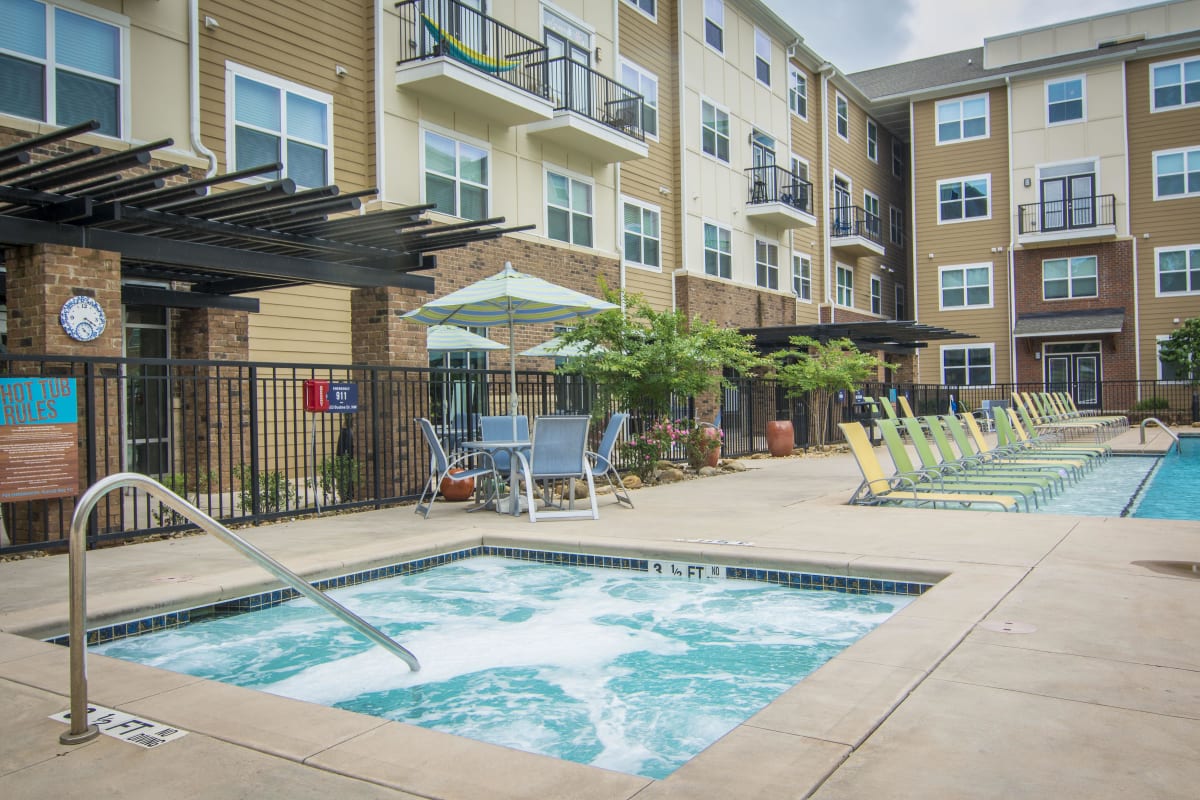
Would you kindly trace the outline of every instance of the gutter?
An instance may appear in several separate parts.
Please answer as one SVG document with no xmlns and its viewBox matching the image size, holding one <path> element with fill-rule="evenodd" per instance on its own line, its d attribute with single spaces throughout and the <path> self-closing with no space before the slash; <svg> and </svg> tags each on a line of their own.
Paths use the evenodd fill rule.
<svg viewBox="0 0 1200 800">
<path fill-rule="evenodd" d="M 1011 76 L 1005 76 L 1006 93 L 1007 149 L 1007 158 L 1006 173 L 1008 177 L 1010 210 L 1010 237 L 1006 252 L 1009 295 L 1010 375 L 1011 382 L 1018 383 L 1017 358 L 1015 327 L 1016 314 L 1015 309 L 1016 292 L 1015 279 L 1015 255 L 1013 251 L 1016 236 L 1017 216 L 1014 212 L 1018 207 L 1014 200 L 1015 193 L 1012 173 L 1013 165 L 1012 90 Z"/>
<path fill-rule="evenodd" d="M 821 139 L 823 195 L 825 196 L 825 209 L 829 209 L 830 166 L 829 161 L 829 130 L 828 97 L 829 79 L 835 68 L 830 62 L 824 62 L 818 71 L 822 78 L 821 89 Z M 828 215 L 827 211 L 822 216 L 824 229 L 822 233 L 824 269 L 824 305 L 830 308 L 830 323 L 836 321 L 836 308 L 832 302 L 831 288 L 832 256 Z M 818 322 L 819 318 L 820 306 L 818 306 Z"/>
<path fill-rule="evenodd" d="M 204 177 L 211 177 L 217 172 L 217 158 L 215 153 L 203 144 L 200 131 L 199 48 L 199 0 L 189 0 L 188 10 L 189 16 L 189 128 L 190 142 L 194 151 L 207 159 L 208 166 Z"/>
</svg>

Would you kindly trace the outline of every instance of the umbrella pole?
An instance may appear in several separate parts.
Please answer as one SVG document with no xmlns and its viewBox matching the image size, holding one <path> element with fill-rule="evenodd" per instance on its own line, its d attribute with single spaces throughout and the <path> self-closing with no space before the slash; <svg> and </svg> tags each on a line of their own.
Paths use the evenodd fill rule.
<svg viewBox="0 0 1200 800">
<path fill-rule="evenodd" d="M 512 441 L 516 440 L 517 434 L 516 416 L 518 412 L 519 401 L 516 384 L 516 378 L 515 359 L 516 355 L 515 346 L 515 323 L 510 303 L 508 316 L 510 340 L 509 344 L 510 354 L 510 416 L 512 420 Z"/>
</svg>

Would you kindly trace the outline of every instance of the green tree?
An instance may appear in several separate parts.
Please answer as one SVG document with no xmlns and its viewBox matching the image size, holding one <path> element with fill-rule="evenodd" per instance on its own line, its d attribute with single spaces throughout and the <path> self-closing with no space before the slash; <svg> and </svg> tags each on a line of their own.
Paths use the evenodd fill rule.
<svg viewBox="0 0 1200 800">
<path fill-rule="evenodd" d="M 784 388 L 787 397 L 792 398 L 811 392 L 827 393 L 838 390 L 852 391 L 877 375 L 878 368 L 894 369 L 895 365 L 889 365 L 874 355 L 860 351 L 849 339 L 842 338 L 821 342 L 806 336 L 794 336 L 789 339 L 792 349 L 777 351 L 771 355 L 776 365 L 769 376 L 777 380 Z M 819 444 L 823 444 L 827 421 L 828 400 L 823 396 L 811 406 Z"/>
<path fill-rule="evenodd" d="M 751 337 L 697 318 L 688 320 L 681 311 L 655 311 L 638 295 L 625 295 L 612 291 L 602 281 L 601 288 L 606 300 L 620 304 L 623 298 L 626 311 L 614 310 L 584 319 L 560 337 L 564 344 L 577 344 L 585 354 L 569 358 L 559 371 L 580 375 L 593 381 L 608 395 L 625 408 L 647 407 L 659 418 L 669 415 L 671 396 L 696 396 L 726 385 L 725 372 L 745 374 L 767 363 L 756 352 Z"/>
<path fill-rule="evenodd" d="M 1187 320 L 1164 341 L 1160 345 L 1159 356 L 1161 361 L 1174 367 L 1178 376 L 1190 381 L 1193 386 L 1200 386 L 1200 317 Z"/>
</svg>

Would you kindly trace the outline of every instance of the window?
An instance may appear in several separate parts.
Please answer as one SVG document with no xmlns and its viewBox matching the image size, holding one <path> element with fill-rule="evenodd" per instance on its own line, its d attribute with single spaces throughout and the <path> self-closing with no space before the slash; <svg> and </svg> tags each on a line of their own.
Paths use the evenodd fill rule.
<svg viewBox="0 0 1200 800">
<path fill-rule="evenodd" d="M 792 154 L 790 157 L 790 170 L 792 174 L 802 181 L 809 182 L 809 162 L 802 157 Z"/>
<path fill-rule="evenodd" d="M 724 13 L 723 0 L 704 0 L 704 32 L 705 42 L 716 51 L 723 53 Z"/>
<path fill-rule="evenodd" d="M 755 73 L 757 80 L 766 85 L 771 86 L 771 73 L 772 47 L 770 37 L 760 30 L 755 29 Z"/>
<path fill-rule="evenodd" d="M 706 274 L 731 279 L 731 231 L 727 228 L 709 223 L 704 223 L 704 258 Z"/>
<path fill-rule="evenodd" d="M 942 267 L 939 271 L 940 295 L 940 307 L 944 310 L 968 308 L 992 308 L 991 288 L 992 284 L 992 265 L 988 264 L 972 265 Z"/>
<path fill-rule="evenodd" d="M 794 66 L 789 65 L 789 106 L 792 112 L 803 119 L 807 119 L 807 79 L 804 73 Z"/>
<path fill-rule="evenodd" d="M 641 11 L 652 19 L 656 18 L 656 0 L 625 0 L 628 4 Z"/>
<path fill-rule="evenodd" d="M 330 181 L 332 158 L 330 143 L 332 138 L 331 96 L 245 67 L 227 64 L 227 100 L 231 110 L 228 117 L 231 130 L 229 160 L 236 171 L 275 162 L 283 163 L 283 175 L 292 179 L 300 186 L 315 187 L 327 185 Z"/>
<path fill-rule="evenodd" d="M 948 386 L 987 385 L 993 384 L 993 345 L 982 346 L 941 346 L 942 362 L 942 384 Z"/>
<path fill-rule="evenodd" d="M 868 118 L 866 125 L 867 151 L 867 158 L 873 162 L 878 163 L 878 128 L 876 123 Z"/>
<path fill-rule="evenodd" d="M 903 144 L 898 138 L 893 138 L 891 147 L 892 153 L 892 170 L 895 177 L 900 178 L 904 178 L 904 155 Z"/>
<path fill-rule="evenodd" d="M 756 239 L 755 245 L 756 281 L 758 286 L 770 289 L 778 289 L 779 276 L 778 253 L 778 245 Z"/>
<path fill-rule="evenodd" d="M 1200 195 L 1200 148 L 1193 148 L 1154 153 L 1155 199 Z"/>
<path fill-rule="evenodd" d="M 654 269 L 661 269 L 660 240 L 660 212 L 658 207 L 639 203 L 626 199 L 623 208 L 624 244 L 624 258 L 626 262 Z"/>
<path fill-rule="evenodd" d="M 1043 294 L 1045 300 L 1090 297 L 1098 297 L 1097 259 L 1094 255 L 1068 258 L 1048 259 L 1043 261 Z"/>
<path fill-rule="evenodd" d="M 1156 335 L 1156 352 L 1158 355 L 1158 379 L 1165 381 L 1189 381 L 1189 376 L 1180 371 L 1174 364 L 1165 362 L 1161 360 L 1161 350 L 1163 343 L 1169 339 L 1171 335 Z"/>
<path fill-rule="evenodd" d="M 702 148 L 703 152 L 725 162 L 729 162 L 729 116 L 727 112 L 706 101 L 702 101 Z"/>
<path fill-rule="evenodd" d="M 1151 65 L 1152 110 L 1157 111 L 1200 104 L 1200 57 Z"/>
<path fill-rule="evenodd" d="M 842 306 L 853 307 L 854 301 L 854 290 L 853 269 L 839 264 L 836 268 L 836 303 Z"/>
<path fill-rule="evenodd" d="M 1085 118 L 1084 77 L 1074 77 L 1072 78 L 1046 81 L 1045 85 L 1047 108 L 1047 125 L 1053 125 L 1078 121 Z"/>
<path fill-rule="evenodd" d="M 578 245 L 591 247 L 593 243 L 592 186 L 586 182 L 547 171 L 547 233 L 550 238 Z"/>
<path fill-rule="evenodd" d="M 976 219 L 990 219 L 990 175 L 942 181 L 938 182 L 939 206 L 938 214 L 940 223 Z"/>
<path fill-rule="evenodd" d="M 447 214 L 474 220 L 486 219 L 488 212 L 489 160 L 487 150 L 429 131 L 425 131 L 424 161 L 425 173 L 425 202 L 437 203 L 437 210 Z"/>
<path fill-rule="evenodd" d="M 988 137 L 988 95 L 978 95 L 970 97 L 943 101 L 936 103 L 937 144 L 983 138 Z"/>
<path fill-rule="evenodd" d="M 1200 244 L 1176 248 L 1159 248 L 1155 250 L 1158 280 L 1156 295 L 1200 294 Z"/>
<path fill-rule="evenodd" d="M 810 302 L 812 298 L 811 275 L 811 259 L 808 255 L 793 254 L 792 263 L 792 292 L 801 300 Z"/>
<path fill-rule="evenodd" d="M 842 95 L 836 92 L 835 97 L 836 123 L 837 135 L 849 143 L 849 123 L 848 100 Z"/>
<path fill-rule="evenodd" d="M 904 243 L 904 216 L 902 208 L 891 206 L 889 214 L 890 218 L 889 238 L 892 244 L 903 247 Z"/>
<path fill-rule="evenodd" d="M 907 318 L 906 309 L 906 293 L 904 285 L 895 285 L 895 319 L 899 320 L 903 320 Z"/>
<path fill-rule="evenodd" d="M 0 112 L 62 126 L 97 119 L 100 123 L 99 133 L 114 137 L 123 137 L 128 99 L 124 84 L 128 23 L 118 15 L 96 11 L 118 24 L 33 0 L 0 0 Z"/>
<path fill-rule="evenodd" d="M 657 137 L 658 105 L 657 89 L 658 85 L 656 76 L 629 62 L 623 60 L 621 70 L 621 82 L 628 87 L 643 96 L 642 117 L 642 125 L 644 133 L 649 136 Z"/>
<path fill-rule="evenodd" d="M 883 286 L 881 278 L 877 276 L 871 276 L 870 281 L 870 304 L 871 312 L 875 314 L 882 314 L 882 300 Z"/>
</svg>

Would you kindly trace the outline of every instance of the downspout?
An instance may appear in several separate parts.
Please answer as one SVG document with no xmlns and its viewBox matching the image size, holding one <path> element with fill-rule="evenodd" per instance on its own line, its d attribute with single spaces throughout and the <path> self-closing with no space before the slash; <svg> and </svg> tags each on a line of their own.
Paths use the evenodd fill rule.
<svg viewBox="0 0 1200 800">
<path fill-rule="evenodd" d="M 912 266 L 911 283 L 913 294 L 913 306 L 912 319 L 919 322 L 920 317 L 919 290 L 919 272 L 920 268 L 916 203 L 916 156 L 915 143 L 916 139 L 914 102 L 910 98 L 909 105 L 910 156 L 908 162 L 910 189 L 910 221 L 912 255 L 911 262 Z M 919 382 L 921 348 L 916 348 L 914 359 L 914 382 Z"/>
<path fill-rule="evenodd" d="M 624 256 L 623 219 L 623 211 L 621 195 L 621 162 L 617 162 L 614 167 L 614 248 L 618 254 L 619 282 L 622 312 L 625 308 L 625 297 L 627 282 L 627 270 Z M 613 48 L 616 68 L 620 65 L 620 50 L 619 11 L 618 4 L 621 0 L 613 0 L 612 4 L 613 24 Z M 661 247 L 660 249 L 660 265 L 661 263 Z"/>
<path fill-rule="evenodd" d="M 1134 320 L 1134 346 L 1135 378 L 1137 382 L 1137 400 L 1141 400 L 1142 384 L 1140 317 L 1139 280 L 1138 267 L 1138 241 L 1131 227 L 1131 217 L 1130 213 L 1131 203 L 1129 170 L 1130 166 L 1129 133 L 1126 76 L 1126 72 L 1122 69 L 1122 115 L 1125 122 L 1123 126 L 1125 166 L 1124 174 L 1125 182 L 1125 229 L 1132 242 L 1132 281 Z M 1158 377 L 1157 368 L 1154 377 Z M 1157 351 L 1155 358 L 1157 362 Z"/>
<path fill-rule="evenodd" d="M 199 16 L 199 0 L 189 0 L 188 10 L 189 14 L 189 74 L 189 130 L 191 145 L 194 151 L 207 159 L 208 165 L 205 177 L 212 177 L 217 171 L 217 155 L 203 144 L 200 131 L 199 46 L 200 25 Z"/>
<path fill-rule="evenodd" d="M 375 183 L 377 191 L 376 202 L 384 206 L 387 195 L 385 184 L 386 168 L 385 170 L 386 138 L 384 128 L 385 115 L 382 88 L 384 83 L 382 49 L 383 12 L 381 3 L 374 3 L 374 29 L 373 34 L 375 58 L 374 71 L 375 71 L 374 84 L 375 126 L 374 147 L 376 167 Z M 365 211 L 365 202 L 362 207 Z"/>
<path fill-rule="evenodd" d="M 1007 105 L 1007 143 L 1008 157 L 1007 172 L 1009 184 L 1010 206 L 1010 235 L 1006 253 L 1009 296 L 1010 380 L 1014 385 L 1018 381 L 1017 358 L 1017 346 L 1015 340 L 1015 298 L 1016 294 L 1015 279 L 1015 257 L 1014 253 L 1015 239 L 1014 230 L 1017 224 L 1015 212 L 1014 191 L 1012 179 L 1013 158 L 1012 115 L 1012 95 L 1011 76 L 1005 75 Z"/>
<path fill-rule="evenodd" d="M 671 272 L 671 311 L 678 310 L 676 282 L 677 277 L 688 273 L 689 258 L 688 237 L 685 232 L 688 218 L 687 205 L 689 197 L 686 164 L 686 122 L 685 103 L 686 93 L 684 77 L 687 74 L 684 61 L 685 53 L 685 40 L 682 15 L 677 7 L 677 60 L 678 108 L 676 116 L 678 121 L 677 142 L 679 157 L 680 197 L 678 203 L 677 218 L 677 233 L 679 238 L 681 258 L 680 266 Z"/>
<path fill-rule="evenodd" d="M 834 66 L 826 61 L 819 69 L 822 78 L 821 91 L 821 141 L 823 194 L 825 198 L 825 212 L 829 207 L 830 179 L 828 121 L 828 94 L 829 78 Z M 832 251 L 829 230 L 828 213 L 822 215 L 824 228 L 823 233 L 824 289 L 824 304 L 830 308 L 830 323 L 835 322 L 836 308 L 832 301 L 831 286 L 832 264 Z"/>
</svg>

